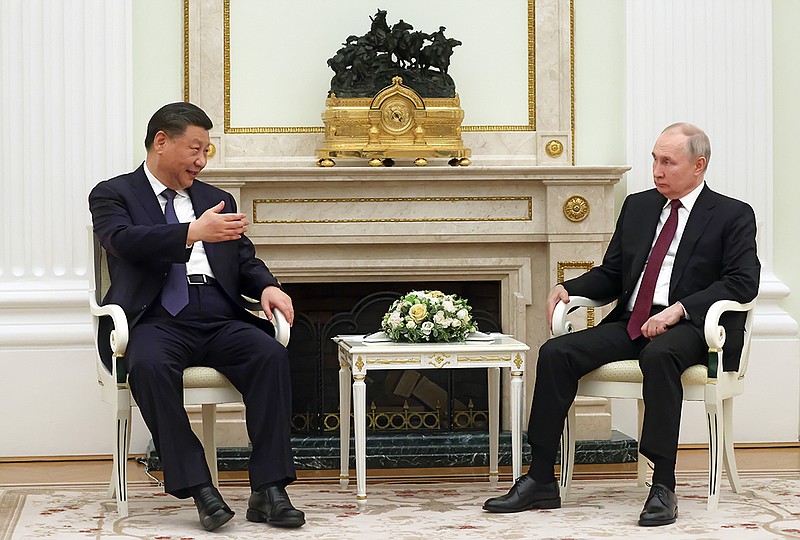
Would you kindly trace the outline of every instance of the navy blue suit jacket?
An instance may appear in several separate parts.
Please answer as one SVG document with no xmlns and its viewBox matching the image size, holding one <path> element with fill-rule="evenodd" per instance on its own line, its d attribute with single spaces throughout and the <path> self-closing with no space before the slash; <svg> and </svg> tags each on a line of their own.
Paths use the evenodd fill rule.
<svg viewBox="0 0 800 540">
<path fill-rule="evenodd" d="M 90 193 L 89 202 L 94 231 L 107 254 L 111 285 L 103 301 L 120 305 L 126 314 L 130 328 L 134 326 L 152 303 L 158 299 L 171 263 L 188 261 L 191 251 L 185 247 L 189 223 L 167 224 L 159 202 L 147 178 L 142 165 L 134 171 L 99 183 Z M 239 240 L 204 244 L 209 263 L 221 288 L 241 309 L 241 318 L 251 322 L 274 336 L 274 329 L 268 320 L 257 317 L 248 311 L 243 295 L 259 301 L 264 288 L 271 285 L 279 286 L 279 282 L 257 256 L 252 242 L 243 235 Z M 231 194 L 196 179 L 188 191 L 197 217 L 221 201 L 225 202 L 224 213 L 236 213 L 236 202 Z M 111 329 L 109 321 L 101 321 L 99 342 L 104 345 Z M 110 348 L 100 354 L 110 362 Z"/>
<path fill-rule="evenodd" d="M 748 204 L 712 191 L 706 184 L 701 191 L 691 212 L 677 251 L 670 282 L 669 303 L 681 302 L 688 313 L 692 324 L 702 337 L 706 311 L 717 300 L 732 300 L 745 303 L 754 299 L 758 293 L 760 266 L 756 251 L 756 224 L 754 212 Z M 612 237 L 601 265 L 563 284 L 569 294 L 601 299 L 618 299 L 617 305 L 602 322 L 617 321 L 625 312 L 630 298 L 647 260 L 666 198 L 655 189 L 629 195 L 625 200 Z M 743 341 L 744 314 L 730 312 L 723 315 L 721 322 L 726 329 L 726 343 L 723 361 L 725 370 L 736 370 Z"/>
</svg>

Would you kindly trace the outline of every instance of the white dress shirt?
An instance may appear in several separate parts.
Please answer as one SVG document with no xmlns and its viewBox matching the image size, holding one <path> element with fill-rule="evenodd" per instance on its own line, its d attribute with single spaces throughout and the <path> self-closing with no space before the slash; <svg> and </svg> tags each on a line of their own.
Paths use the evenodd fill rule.
<svg viewBox="0 0 800 540">
<path fill-rule="evenodd" d="M 199 241 L 194 243 L 190 258 L 186 265 L 188 275 L 203 274 L 211 277 L 215 277 L 207 258 L 203 242 Z M 174 208 L 179 222 L 183 223 L 187 223 L 197 220 L 191 200 L 186 190 L 181 189 L 176 191 L 177 194 L 174 200 Z M 155 177 L 155 175 L 150 171 L 145 161 L 144 166 L 144 171 L 159 202 L 163 213 L 165 209 L 167 201 L 166 197 L 161 194 L 167 187 Z"/>
<path fill-rule="evenodd" d="M 669 296 L 670 282 L 676 253 L 692 209 L 705 184 L 703 181 L 699 186 L 683 197 L 679 199 L 682 205 L 678 210 L 678 222 L 675 234 L 664 258 L 656 283 L 652 306 L 669 306 Z M 667 200 L 662 210 L 651 246 L 651 251 L 671 211 L 670 201 Z M 638 294 L 646 267 L 646 263 L 639 278 L 627 305 L 628 311 L 632 311 Z"/>
</svg>

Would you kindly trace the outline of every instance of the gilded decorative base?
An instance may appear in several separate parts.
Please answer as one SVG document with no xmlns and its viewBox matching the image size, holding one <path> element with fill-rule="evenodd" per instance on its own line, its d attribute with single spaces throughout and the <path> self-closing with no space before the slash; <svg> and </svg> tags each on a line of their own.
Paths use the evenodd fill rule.
<svg viewBox="0 0 800 540">
<path fill-rule="evenodd" d="M 322 116 L 325 129 L 325 140 L 323 146 L 317 150 L 318 165 L 324 167 L 334 166 L 334 158 L 350 158 L 367 159 L 372 166 L 391 166 L 396 158 L 411 158 L 418 167 L 428 164 L 427 158 L 446 158 L 452 166 L 466 166 L 470 164 L 471 150 L 464 146 L 461 136 L 461 125 L 464 115 L 458 95 L 453 98 L 423 98 L 412 89 L 403 85 L 401 77 L 393 77 L 393 84 L 377 93 L 373 98 L 337 98 L 334 94 L 326 100 L 326 109 Z"/>
</svg>

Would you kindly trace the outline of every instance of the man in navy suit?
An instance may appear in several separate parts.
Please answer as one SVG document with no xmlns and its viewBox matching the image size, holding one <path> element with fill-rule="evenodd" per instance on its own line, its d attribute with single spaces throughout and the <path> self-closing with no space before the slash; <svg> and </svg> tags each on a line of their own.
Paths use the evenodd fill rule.
<svg viewBox="0 0 800 540">
<path fill-rule="evenodd" d="M 256 256 L 254 246 L 245 235 L 249 223 L 229 193 L 196 179 L 206 164 L 212 121 L 198 106 L 181 102 L 163 106 L 150 119 L 145 140 L 147 159 L 137 170 L 100 183 L 88 195 L 94 230 L 107 254 L 111 285 L 104 302 L 120 304 L 129 319 L 130 337 L 126 358 L 130 388 L 151 433 L 164 470 L 165 490 L 178 498 L 194 497 L 203 527 L 211 532 L 231 519 L 234 514 L 212 483 L 201 444 L 192 431 L 183 405 L 182 372 L 188 366 L 210 366 L 223 373 L 242 394 L 246 409 L 246 423 L 252 447 L 249 469 L 251 493 L 246 519 L 284 527 L 298 527 L 304 524 L 304 513 L 293 507 L 284 488 L 296 478 L 290 441 L 291 386 L 287 350 L 275 340 L 273 324 L 250 313 L 242 295 L 259 300 L 268 320 L 278 308 L 291 324 L 294 316 L 291 298 L 281 290 L 280 283 Z M 99 331 L 107 336 L 110 328 L 104 323 Z"/>
<path fill-rule="evenodd" d="M 639 518 L 641 526 L 657 526 L 676 522 L 677 504 L 675 493 L 675 467 L 682 400 L 681 374 L 688 367 L 707 360 L 703 330 L 705 314 L 713 302 L 726 299 L 747 303 L 757 297 L 760 267 L 756 252 L 756 224 L 753 210 L 748 204 L 716 193 L 705 185 L 704 178 L 711 152 L 709 140 L 704 132 L 692 124 L 681 123 L 668 126 L 660 135 L 652 151 L 655 189 L 629 195 L 623 204 L 617 224 L 601 265 L 578 277 L 556 285 L 547 296 L 546 310 L 550 324 L 558 301 L 568 302 L 570 295 L 617 299 L 617 305 L 597 327 L 547 340 L 540 348 L 528 436 L 533 451 L 530 471 L 518 479 L 508 494 L 485 501 L 484 509 L 493 512 L 516 512 L 536 508 L 560 508 L 561 501 L 553 470 L 564 420 L 577 392 L 579 378 L 606 363 L 627 358 L 638 358 L 643 375 L 643 394 L 645 413 L 639 451 L 654 463 L 652 487 Z M 743 342 L 744 314 L 727 313 L 721 318 L 727 332 L 723 369 L 734 370 Z"/>
</svg>

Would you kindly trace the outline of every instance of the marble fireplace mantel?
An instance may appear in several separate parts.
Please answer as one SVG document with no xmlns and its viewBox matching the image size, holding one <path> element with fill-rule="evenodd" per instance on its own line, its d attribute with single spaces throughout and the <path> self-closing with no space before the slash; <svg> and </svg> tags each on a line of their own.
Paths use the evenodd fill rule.
<svg viewBox="0 0 800 540">
<path fill-rule="evenodd" d="M 543 305 L 546 293 L 556 281 L 584 271 L 600 261 L 614 226 L 614 186 L 628 169 L 624 167 L 512 166 L 474 164 L 470 167 L 430 166 L 397 166 L 389 168 L 349 167 L 216 168 L 203 170 L 202 179 L 232 192 L 252 222 L 248 234 L 273 273 L 284 283 L 443 280 L 493 280 L 501 283 L 501 322 L 504 331 L 529 344 L 534 351 L 549 336 Z M 610 433 L 610 414 L 606 407 L 587 404 L 584 438 L 606 438 Z M 530 404 L 535 362 L 531 361 L 527 375 L 526 398 Z M 508 402 L 504 403 L 504 418 L 508 419 Z"/>
</svg>

